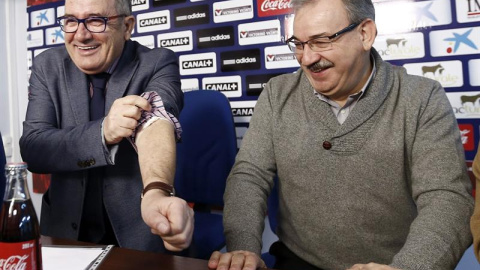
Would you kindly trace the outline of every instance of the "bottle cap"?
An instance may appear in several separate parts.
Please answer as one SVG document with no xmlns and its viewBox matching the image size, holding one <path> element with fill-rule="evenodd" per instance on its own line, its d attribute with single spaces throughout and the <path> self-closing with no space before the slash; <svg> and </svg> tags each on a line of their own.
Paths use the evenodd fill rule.
<svg viewBox="0 0 480 270">
<path fill-rule="evenodd" d="M 5 169 L 6 171 L 9 170 L 26 169 L 27 169 L 27 163 L 23 162 L 19 162 L 15 163 L 8 163 L 5 165 Z"/>
</svg>

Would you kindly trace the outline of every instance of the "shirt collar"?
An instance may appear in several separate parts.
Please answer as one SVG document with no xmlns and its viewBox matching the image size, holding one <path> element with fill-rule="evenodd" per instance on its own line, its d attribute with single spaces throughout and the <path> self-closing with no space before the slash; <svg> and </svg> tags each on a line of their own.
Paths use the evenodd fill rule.
<svg viewBox="0 0 480 270">
<path fill-rule="evenodd" d="M 352 98 L 357 100 L 361 98 L 368 87 L 369 85 L 376 73 L 376 64 L 373 55 L 371 55 L 371 60 L 373 64 L 372 72 L 371 73 L 368 79 L 360 91 L 356 93 L 349 95 L 349 98 Z M 314 93 L 319 99 L 328 103 L 331 104 L 332 101 L 326 96 L 320 93 L 318 93 L 314 88 Z"/>
<path fill-rule="evenodd" d="M 119 61 L 120 57 L 119 56 L 105 72 L 111 75 L 114 71 L 117 66 L 117 65 Z"/>
</svg>

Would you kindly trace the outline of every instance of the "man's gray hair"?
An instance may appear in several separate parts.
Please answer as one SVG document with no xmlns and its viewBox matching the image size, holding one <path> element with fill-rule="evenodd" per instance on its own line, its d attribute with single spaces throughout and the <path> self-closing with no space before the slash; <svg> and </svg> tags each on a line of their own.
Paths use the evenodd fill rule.
<svg viewBox="0 0 480 270">
<path fill-rule="evenodd" d="M 374 6 L 371 0 L 342 0 L 344 6 L 346 10 L 350 23 L 358 23 L 362 21 L 367 18 L 369 18 L 375 21 L 375 11 Z M 318 0 L 291 0 L 291 4 L 295 12 L 296 11 L 304 6 L 304 5 L 316 2 Z M 329 0 L 322 0 L 327 1 Z"/>
<path fill-rule="evenodd" d="M 127 16 L 132 14 L 131 4 L 131 0 L 115 0 L 115 7 L 118 14 L 118 15 L 122 14 L 127 15 Z"/>
</svg>

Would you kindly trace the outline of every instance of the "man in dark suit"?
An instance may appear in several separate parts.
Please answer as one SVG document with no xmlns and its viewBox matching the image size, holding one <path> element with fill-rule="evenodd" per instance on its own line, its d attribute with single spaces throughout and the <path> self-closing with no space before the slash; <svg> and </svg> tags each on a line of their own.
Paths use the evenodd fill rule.
<svg viewBox="0 0 480 270">
<path fill-rule="evenodd" d="M 41 232 L 45 235 L 120 246 L 139 250 L 162 251 L 166 248 L 173 251 L 182 250 L 190 245 L 193 229 L 193 213 L 184 200 L 173 196 L 173 182 L 175 170 L 175 144 L 181 132 L 177 119 L 183 104 L 177 60 L 172 51 L 164 49 L 149 49 L 129 39 L 136 20 L 131 14 L 130 0 L 65 0 L 65 15 L 57 19 L 65 35 L 65 47 L 51 48 L 35 58 L 30 79 L 28 108 L 20 144 L 22 156 L 33 173 L 52 173 L 51 185 L 43 197 L 41 216 Z"/>
</svg>

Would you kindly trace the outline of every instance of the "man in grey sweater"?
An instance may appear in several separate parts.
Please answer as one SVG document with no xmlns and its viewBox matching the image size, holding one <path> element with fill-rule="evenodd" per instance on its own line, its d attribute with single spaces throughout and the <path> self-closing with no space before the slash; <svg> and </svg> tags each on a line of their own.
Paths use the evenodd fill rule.
<svg viewBox="0 0 480 270">
<path fill-rule="evenodd" d="M 457 123 L 444 91 L 438 82 L 421 77 L 408 75 L 404 69 L 384 62 L 372 46 L 377 33 L 374 18 L 374 8 L 371 0 L 292 0 L 295 13 L 293 36 L 287 42 L 302 67 L 296 73 L 283 75 L 270 80 L 258 100 L 249 128 L 227 183 L 225 198 L 224 222 L 228 253 L 213 253 L 208 266 L 212 269 L 255 269 L 264 265 L 260 257 L 267 197 L 272 189 L 274 176 L 279 175 L 279 209 L 277 234 L 280 240 L 269 249 L 276 258 L 275 269 L 371 269 L 438 270 L 453 269 L 472 240 L 469 228 L 469 219 L 472 213 L 473 201 Z"/>
</svg>

